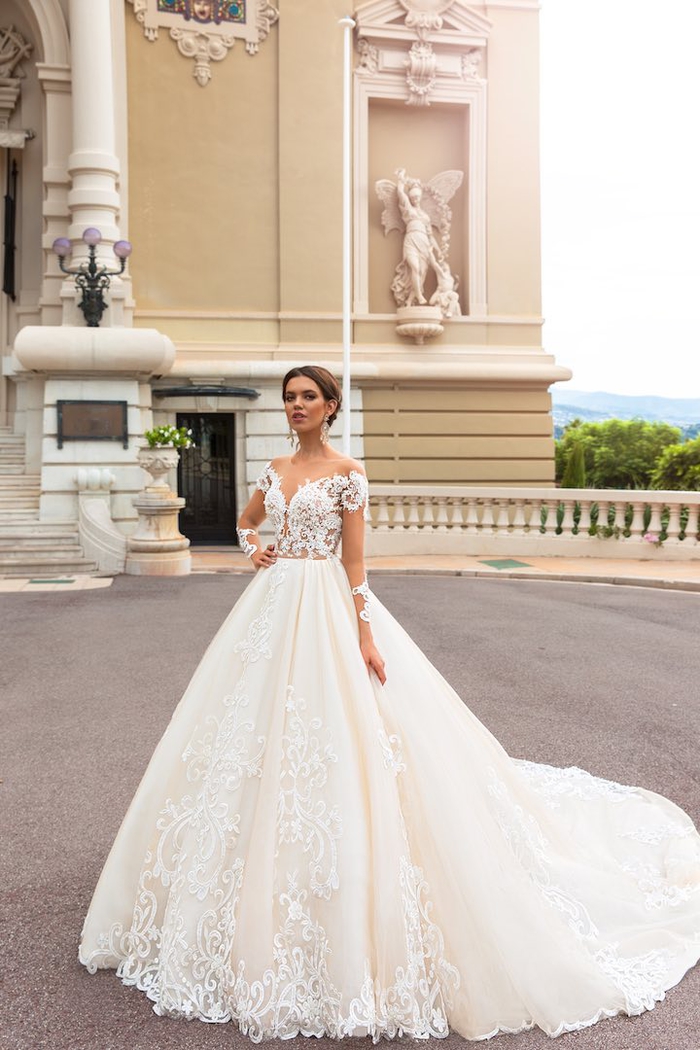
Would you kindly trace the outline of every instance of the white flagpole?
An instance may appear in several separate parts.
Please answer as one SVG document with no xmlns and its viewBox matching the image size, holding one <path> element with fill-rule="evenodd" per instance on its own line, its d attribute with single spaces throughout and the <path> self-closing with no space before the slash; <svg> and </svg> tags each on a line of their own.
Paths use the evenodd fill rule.
<svg viewBox="0 0 700 1050">
<path fill-rule="evenodd" d="M 343 454 L 350 456 L 350 393 L 351 389 L 350 360 L 351 332 L 351 87 L 352 31 L 356 24 L 349 15 L 338 21 L 344 32 L 343 85 L 343 223 L 342 240 L 343 262 L 343 295 L 342 318 L 343 358 L 342 393 L 343 401 Z"/>
</svg>

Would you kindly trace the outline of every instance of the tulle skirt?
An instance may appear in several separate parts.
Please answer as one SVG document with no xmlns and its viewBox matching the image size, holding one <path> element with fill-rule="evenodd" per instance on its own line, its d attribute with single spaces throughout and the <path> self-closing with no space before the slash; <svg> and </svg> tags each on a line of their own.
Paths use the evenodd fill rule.
<svg viewBox="0 0 700 1050">
<path fill-rule="evenodd" d="M 91 970 L 114 967 L 123 982 L 145 991 L 159 1014 L 236 1024 L 254 1040 L 297 1036 L 443 1037 L 452 1029 L 473 1040 L 536 1026 L 554 1036 L 621 1012 L 636 1014 L 653 1007 L 700 957 L 700 838 L 685 812 L 659 795 L 566 769 L 512 760 L 374 596 L 371 603 L 374 638 L 386 662 L 387 684 L 367 674 L 359 649 L 355 608 L 342 564 L 331 560 L 285 560 L 258 572 L 214 638 L 172 716 L 115 839 L 84 924 L 78 958 Z"/>
</svg>

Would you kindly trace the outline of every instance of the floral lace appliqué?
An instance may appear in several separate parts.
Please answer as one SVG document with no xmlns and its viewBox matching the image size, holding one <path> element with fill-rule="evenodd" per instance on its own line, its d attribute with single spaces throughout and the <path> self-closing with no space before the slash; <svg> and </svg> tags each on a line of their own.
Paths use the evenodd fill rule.
<svg viewBox="0 0 700 1050">
<path fill-rule="evenodd" d="M 275 533 L 275 545 L 279 556 L 291 558 L 329 558 L 335 554 L 341 538 L 343 511 L 356 512 L 363 508 L 367 515 L 368 488 L 367 479 L 358 471 L 352 471 L 347 475 L 339 473 L 301 484 L 288 503 L 282 490 L 280 476 L 272 465 L 268 463 L 255 485 L 265 494 L 265 508 Z"/>
<path fill-rule="evenodd" d="M 601 942 L 600 934 L 583 904 L 553 885 L 551 877 L 551 860 L 548 843 L 535 819 L 512 799 L 506 786 L 497 776 L 494 769 L 490 769 L 489 792 L 495 803 L 497 821 L 505 838 L 524 870 L 549 904 L 560 911 L 562 917 L 581 944 L 585 945 L 601 970 L 618 988 L 625 998 L 625 1012 L 633 1016 L 651 1008 L 664 997 L 664 984 L 673 961 L 673 953 L 667 949 L 658 949 L 639 956 L 621 956 L 616 944 Z M 646 908 L 679 903 L 684 899 L 685 888 L 657 885 L 661 873 L 635 868 L 629 871 L 638 881 L 640 890 L 647 895 Z M 588 1026 L 583 1025 L 565 1026 L 565 1031 Z M 582 801 L 591 797 L 584 788 Z M 569 779 L 569 784 L 578 782 L 578 776 Z M 581 798 L 577 789 L 574 796 Z M 603 785 L 614 782 L 601 781 Z"/>
<path fill-rule="evenodd" d="M 81 960 L 91 973 L 99 966 L 114 965 L 123 983 L 139 987 L 154 1001 L 156 1013 L 198 1017 L 211 1021 L 227 1021 L 231 1015 L 227 992 L 236 978 L 229 968 L 237 924 L 236 912 L 244 871 L 244 860 L 233 853 L 240 831 L 240 814 L 233 808 L 245 780 L 260 777 L 266 738 L 254 735 L 254 723 L 246 713 L 249 705 L 247 671 L 251 663 L 271 656 L 270 639 L 273 607 L 285 577 L 284 562 L 269 569 L 269 587 L 259 615 L 251 621 L 245 638 L 235 646 L 243 667 L 233 692 L 224 698 L 225 714 L 220 718 L 210 717 L 195 733 L 181 756 L 194 789 L 176 802 L 168 798 L 155 824 L 159 835 L 154 851 L 149 849 L 142 864 L 131 924 L 127 930 L 118 922 L 99 936 L 97 949 Z M 192 899 L 198 902 L 194 921 Z"/>
<path fill-rule="evenodd" d="M 561 768 L 520 759 L 515 759 L 515 765 L 528 780 L 531 788 L 542 797 L 550 808 L 559 808 L 558 798 L 573 798 L 583 801 L 594 801 L 603 799 L 607 802 L 622 802 L 632 797 L 639 797 L 639 791 L 635 788 L 597 777 L 577 767 L 569 767 Z"/>
<path fill-rule="evenodd" d="M 358 995 L 343 1010 L 343 996 L 330 977 L 329 961 L 343 946 L 331 946 L 323 925 L 312 917 L 308 891 L 300 886 L 298 873 L 287 873 L 286 886 L 278 899 L 284 918 L 274 938 L 274 966 L 264 971 L 260 980 L 248 982 L 244 960 L 238 964 L 234 993 L 234 1014 L 243 1032 L 256 1043 L 269 1038 L 292 1038 L 298 1035 L 338 1038 L 367 1035 L 374 1041 L 406 1035 L 414 1038 L 445 1037 L 448 1033 L 448 1013 L 460 982 L 458 971 L 446 960 L 443 934 L 432 918 L 432 904 L 427 896 L 429 888 L 420 869 L 403 856 L 400 860 L 397 889 L 402 903 L 405 964 L 397 967 L 391 984 L 385 985 L 374 975 L 371 961 L 366 958 Z"/>
<path fill-rule="evenodd" d="M 378 738 L 382 751 L 385 768 L 392 771 L 396 775 L 405 771 L 406 767 L 403 760 L 401 741 L 399 736 L 395 734 L 389 735 L 384 727 L 380 726 L 378 730 Z"/>
<path fill-rule="evenodd" d="M 333 750 L 329 732 L 324 743 L 317 734 L 322 730 L 321 718 L 306 716 L 306 701 L 301 697 L 296 697 L 293 686 L 287 688 L 286 710 L 288 714 L 287 729 L 282 741 L 283 757 L 278 805 L 278 839 L 281 844 L 303 843 L 304 852 L 310 854 L 309 869 L 309 886 L 314 895 L 328 900 L 339 884 L 337 869 L 337 841 L 342 833 L 342 821 L 338 806 L 329 807 L 323 797 L 323 790 L 328 780 L 329 763 L 337 763 L 337 756 Z"/>
</svg>

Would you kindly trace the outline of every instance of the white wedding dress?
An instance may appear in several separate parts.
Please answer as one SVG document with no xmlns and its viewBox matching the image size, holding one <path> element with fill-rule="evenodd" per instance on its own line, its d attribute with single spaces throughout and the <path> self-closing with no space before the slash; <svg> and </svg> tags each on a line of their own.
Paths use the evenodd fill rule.
<svg viewBox="0 0 700 1050">
<path fill-rule="evenodd" d="M 357 614 L 346 574 L 336 553 L 344 513 L 364 513 L 367 481 L 357 472 L 305 483 L 287 504 L 276 471 L 268 465 L 259 481 L 279 547 L 277 564 L 257 573 L 209 646 L 160 742 L 115 839 L 84 924 L 78 958 L 89 970 L 114 967 L 123 982 L 145 991 L 158 1014 L 237 1024 L 253 1040 L 299 1036 L 444 1037 L 450 1028 L 471 1040 L 538 1026 L 552 1036 L 587 1026 L 606 1016 L 650 1010 L 700 957 L 700 838 L 688 816 L 671 802 L 642 788 L 621 786 L 581 771 L 511 760 L 377 599 L 370 596 L 372 630 L 388 674 L 385 687 L 366 671 L 358 644 Z"/>
</svg>

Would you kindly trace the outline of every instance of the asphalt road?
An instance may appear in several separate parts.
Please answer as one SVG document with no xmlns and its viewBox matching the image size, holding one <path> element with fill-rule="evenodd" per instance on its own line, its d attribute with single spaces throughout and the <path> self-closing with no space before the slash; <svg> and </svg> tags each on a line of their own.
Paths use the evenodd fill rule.
<svg viewBox="0 0 700 1050">
<path fill-rule="evenodd" d="M 0 594 L 0 685 L 3 697 L 0 892 L 3 913 L 0 940 L 4 1008 L 0 1017 L 0 1048 L 6 1050 L 219 1050 L 251 1046 L 233 1027 L 157 1018 L 142 993 L 123 987 L 111 971 L 91 976 L 76 962 L 77 937 L 102 864 L 145 765 L 210 638 L 248 581 L 245 577 L 215 575 L 165 580 L 118 577 L 110 589 L 63 594 Z M 603 585 L 412 576 L 376 578 L 373 588 L 469 705 L 512 755 L 559 765 L 578 765 L 619 782 L 644 785 L 675 800 L 700 824 L 700 698 L 699 595 Z M 700 1047 L 700 968 L 695 968 L 655 1011 L 636 1018 L 615 1018 L 553 1042 L 540 1031 L 496 1038 L 496 1050 L 532 1050 L 555 1046 L 564 1050 L 696 1050 Z M 447 1047 L 471 1045 L 451 1035 Z M 307 1040 L 291 1040 L 297 1050 L 310 1048 Z"/>
</svg>

